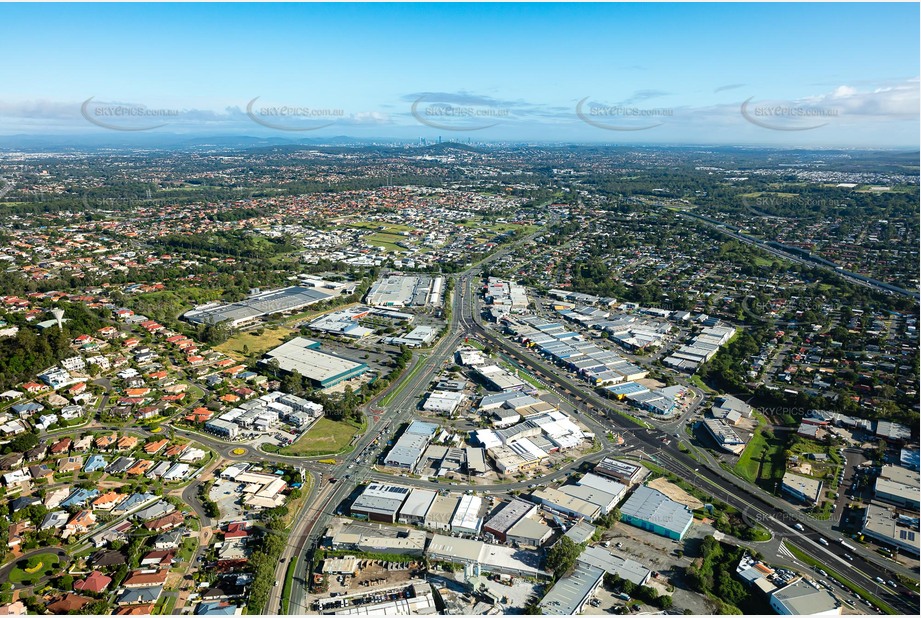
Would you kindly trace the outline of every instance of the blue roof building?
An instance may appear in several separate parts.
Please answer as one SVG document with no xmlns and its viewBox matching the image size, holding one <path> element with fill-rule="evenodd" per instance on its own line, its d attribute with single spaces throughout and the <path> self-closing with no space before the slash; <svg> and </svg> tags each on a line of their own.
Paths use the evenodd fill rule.
<svg viewBox="0 0 921 618">
<path fill-rule="evenodd" d="M 108 463 L 103 456 L 94 454 L 95 455 L 90 456 L 84 468 L 84 472 L 92 472 L 104 469 L 108 464 Z"/>
</svg>

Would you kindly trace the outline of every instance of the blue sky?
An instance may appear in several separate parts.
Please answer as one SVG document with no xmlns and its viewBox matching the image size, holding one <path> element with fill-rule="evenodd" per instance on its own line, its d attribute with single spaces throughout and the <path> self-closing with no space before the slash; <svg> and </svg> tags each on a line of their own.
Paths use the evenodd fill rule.
<svg viewBox="0 0 921 618">
<path fill-rule="evenodd" d="M 73 134 L 123 130 L 197 134 L 273 135 L 290 138 L 347 135 L 357 137 L 635 143 L 766 144 L 801 146 L 919 146 L 919 8 L 917 4 L 816 4 L 369 4 L 318 4 L 0 5 L 0 21 L 5 25 L 0 50 L 9 61 L 0 70 L 0 134 Z"/>
</svg>

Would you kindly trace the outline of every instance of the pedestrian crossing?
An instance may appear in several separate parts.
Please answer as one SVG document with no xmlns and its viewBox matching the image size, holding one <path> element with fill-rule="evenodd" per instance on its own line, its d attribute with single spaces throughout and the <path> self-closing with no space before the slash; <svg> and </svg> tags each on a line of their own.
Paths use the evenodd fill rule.
<svg viewBox="0 0 921 618">
<path fill-rule="evenodd" d="M 784 543 L 780 543 L 777 552 L 778 554 L 792 559 L 795 558 L 794 554 L 788 549 Z"/>
</svg>

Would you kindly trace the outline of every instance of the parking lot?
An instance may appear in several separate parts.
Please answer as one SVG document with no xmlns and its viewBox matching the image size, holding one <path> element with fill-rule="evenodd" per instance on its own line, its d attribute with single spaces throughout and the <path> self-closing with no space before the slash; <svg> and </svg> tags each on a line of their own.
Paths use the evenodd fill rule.
<svg viewBox="0 0 921 618">
<path fill-rule="evenodd" d="M 244 518 L 244 514 L 243 508 L 240 502 L 241 494 L 237 489 L 240 485 L 230 481 L 218 479 L 209 491 L 209 498 L 218 505 L 221 516 L 219 521 L 238 521 Z"/>
</svg>

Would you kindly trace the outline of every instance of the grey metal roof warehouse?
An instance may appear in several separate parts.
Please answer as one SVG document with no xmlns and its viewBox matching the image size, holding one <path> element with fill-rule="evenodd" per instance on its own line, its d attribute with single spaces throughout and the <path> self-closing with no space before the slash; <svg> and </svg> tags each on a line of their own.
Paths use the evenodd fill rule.
<svg viewBox="0 0 921 618">
<path fill-rule="evenodd" d="M 185 313 L 183 318 L 194 324 L 215 324 L 229 320 L 234 325 L 266 315 L 296 310 L 327 299 L 333 296 L 334 294 L 307 287 L 297 286 L 291 286 L 284 288 L 257 293 L 241 301 L 235 303 L 213 307 L 209 307 L 199 310 L 194 309 Z"/>
<path fill-rule="evenodd" d="M 431 506 L 437 494 L 435 491 L 418 488 L 413 488 L 410 494 L 400 510 L 399 515 L 401 519 L 406 518 L 414 518 L 423 519 Z"/>
<path fill-rule="evenodd" d="M 632 560 L 617 556 L 601 547 L 593 546 L 585 549 L 576 561 L 599 568 L 609 573 L 616 574 L 621 578 L 629 581 L 636 585 L 645 585 L 651 574 L 651 570 Z"/>
<path fill-rule="evenodd" d="M 297 337 L 265 353 L 266 357 L 259 362 L 267 366 L 272 359 L 277 360 L 279 368 L 286 372 L 296 371 L 316 384 L 324 388 L 360 375 L 369 368 L 366 364 L 316 350 L 320 343 L 303 337 Z"/>
<path fill-rule="evenodd" d="M 384 515 L 393 520 L 410 492 L 408 487 L 371 483 L 365 489 L 361 495 L 353 502 L 351 509 L 353 513 L 358 512 L 365 514 L 375 514 Z"/>
<path fill-rule="evenodd" d="M 605 571 L 601 569 L 578 562 L 571 574 L 557 581 L 539 604 L 543 614 L 550 615 L 574 615 L 579 613 L 603 579 Z"/>
<path fill-rule="evenodd" d="M 504 534 L 522 518 L 531 513 L 537 509 L 537 505 L 531 502 L 526 502 L 523 500 L 514 499 L 501 508 L 496 514 L 492 516 L 483 528 L 485 530 L 489 532 L 497 532 L 500 534 Z"/>
</svg>

